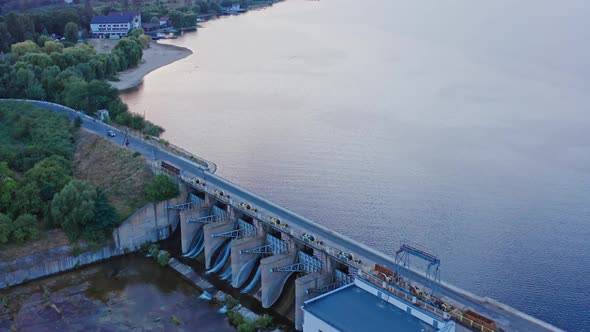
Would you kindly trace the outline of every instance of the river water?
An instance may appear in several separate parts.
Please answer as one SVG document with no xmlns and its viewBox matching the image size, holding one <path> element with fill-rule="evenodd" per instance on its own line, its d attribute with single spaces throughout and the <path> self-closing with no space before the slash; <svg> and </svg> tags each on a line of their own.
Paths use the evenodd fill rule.
<svg viewBox="0 0 590 332">
<path fill-rule="evenodd" d="M 122 98 L 134 111 L 167 128 L 164 138 L 218 164 L 219 174 L 257 193 L 355 239 L 393 255 L 402 241 L 411 241 L 438 254 L 442 259 L 443 279 L 478 294 L 487 295 L 571 331 L 589 330 L 590 322 L 590 294 L 587 278 L 590 274 L 590 127 L 589 105 L 590 50 L 587 37 L 590 2 L 583 0 L 558 1 L 536 0 L 474 2 L 467 0 L 429 1 L 366 0 L 288 0 L 269 8 L 205 23 L 203 29 L 166 42 L 192 49 L 194 55 L 149 74 L 138 89 L 125 93 Z"/>
<path fill-rule="evenodd" d="M 40 332 L 45 331 L 221 331 L 227 332 L 234 331 L 223 314 L 217 312 L 214 306 L 198 298 L 199 292 L 185 281 L 172 269 L 159 267 L 153 260 L 134 255 L 111 259 L 106 262 L 14 287 L 0 292 L 0 299 L 7 297 L 7 308 L 0 307 L 0 331 L 7 331 L 12 327 L 18 327 L 18 331 Z"/>
</svg>

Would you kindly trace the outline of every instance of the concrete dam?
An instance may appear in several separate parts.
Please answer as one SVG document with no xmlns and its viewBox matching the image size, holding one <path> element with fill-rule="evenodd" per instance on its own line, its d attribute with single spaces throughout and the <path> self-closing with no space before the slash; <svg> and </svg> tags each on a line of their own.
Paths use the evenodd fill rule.
<svg viewBox="0 0 590 332">
<path fill-rule="evenodd" d="M 162 160 L 153 164 L 161 172 L 175 178 L 187 188 L 187 202 L 169 207 L 180 211 L 179 220 L 183 258 L 194 258 L 201 256 L 208 274 L 215 273 L 234 287 L 253 296 L 261 302 L 263 308 L 281 308 L 294 323 L 297 330 L 304 330 L 304 307 L 308 301 L 361 280 L 384 292 L 393 296 L 428 314 L 431 325 L 439 328 L 447 322 L 458 322 L 458 328 L 477 331 L 558 330 L 548 324 L 488 298 L 482 298 L 440 281 L 440 261 L 437 257 L 412 245 L 402 244 L 395 257 L 389 257 L 264 199 L 204 169 L 196 175 L 169 161 Z M 424 269 L 417 269 L 410 265 L 410 260 L 423 262 Z M 454 331 L 450 328 L 437 330 Z"/>
<path fill-rule="evenodd" d="M 214 174 L 215 165 L 191 155 L 165 150 L 152 142 L 101 122 L 70 108 L 57 104 L 39 101 L 29 101 L 40 107 L 67 115 L 71 121 L 79 116 L 83 118 L 82 128 L 102 136 L 109 130 L 116 132 L 118 136 L 105 138 L 122 146 L 127 139 L 129 149 L 138 152 L 151 162 L 154 171 L 164 173 L 177 180 L 185 196 L 162 208 L 168 210 L 166 219 L 180 229 L 181 247 L 184 258 L 202 260 L 209 274 L 214 273 L 234 287 L 257 298 L 265 309 L 281 307 L 293 321 L 296 329 L 305 331 L 382 330 L 396 326 L 403 331 L 442 331 L 451 332 L 457 330 L 490 331 L 561 331 L 556 327 L 488 297 L 482 297 L 440 280 L 440 259 L 415 245 L 403 243 L 393 258 L 271 202 Z M 121 248 L 134 246 L 124 245 L 114 240 Z M 356 325 L 372 321 L 374 325 Z M 360 316 L 361 319 L 353 320 L 347 318 Z M 392 320 L 397 315 L 400 319 Z"/>
</svg>

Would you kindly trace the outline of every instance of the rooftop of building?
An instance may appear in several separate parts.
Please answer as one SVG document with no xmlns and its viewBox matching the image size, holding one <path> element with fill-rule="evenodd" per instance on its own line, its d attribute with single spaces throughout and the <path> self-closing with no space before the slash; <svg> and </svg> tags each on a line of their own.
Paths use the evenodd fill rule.
<svg viewBox="0 0 590 332">
<path fill-rule="evenodd" d="M 115 23 L 128 23 L 133 21 L 135 16 L 131 15 L 109 15 L 105 16 L 99 15 L 97 16 L 93 16 L 92 21 L 91 19 L 91 24 L 96 24 Z"/>
<path fill-rule="evenodd" d="M 423 322 L 417 318 L 405 312 L 393 305 L 380 299 L 374 295 L 364 290 L 353 284 L 341 288 L 309 301 L 305 303 L 304 310 L 308 312 L 341 331 L 348 332 L 382 331 L 419 332 L 433 332 L 438 330 Z"/>
</svg>

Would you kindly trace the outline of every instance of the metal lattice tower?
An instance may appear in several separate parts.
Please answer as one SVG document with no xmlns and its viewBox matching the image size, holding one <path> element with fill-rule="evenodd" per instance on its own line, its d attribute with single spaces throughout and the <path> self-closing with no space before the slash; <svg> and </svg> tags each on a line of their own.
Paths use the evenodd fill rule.
<svg viewBox="0 0 590 332">
<path fill-rule="evenodd" d="M 396 253 L 395 259 L 397 265 L 403 268 L 398 271 L 400 277 L 407 280 L 408 271 L 412 271 L 411 266 L 410 258 L 413 257 L 417 258 L 427 263 L 425 274 L 427 282 L 426 287 L 430 289 L 429 295 L 431 300 L 433 295 L 437 292 L 440 285 L 440 259 L 434 255 L 410 245 L 406 244 L 402 244 L 400 248 Z"/>
</svg>

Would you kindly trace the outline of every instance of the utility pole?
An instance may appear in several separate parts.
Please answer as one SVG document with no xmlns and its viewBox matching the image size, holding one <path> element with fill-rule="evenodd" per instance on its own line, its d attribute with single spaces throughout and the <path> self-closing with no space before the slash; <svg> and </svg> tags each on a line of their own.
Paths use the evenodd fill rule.
<svg viewBox="0 0 590 332">
<path fill-rule="evenodd" d="M 127 145 L 127 147 L 129 143 L 128 142 L 128 133 L 129 129 L 127 126 L 126 129 L 124 139 L 122 143 L 122 147 L 123 145 Z"/>
</svg>

